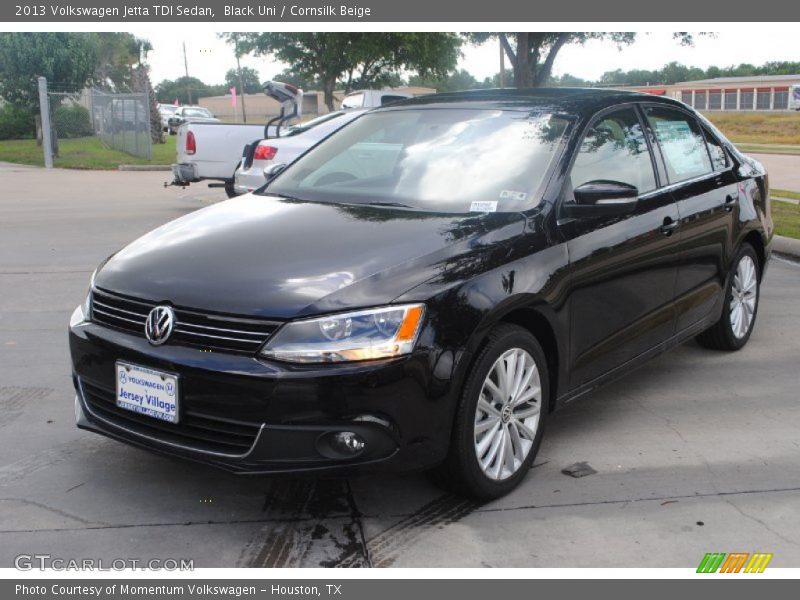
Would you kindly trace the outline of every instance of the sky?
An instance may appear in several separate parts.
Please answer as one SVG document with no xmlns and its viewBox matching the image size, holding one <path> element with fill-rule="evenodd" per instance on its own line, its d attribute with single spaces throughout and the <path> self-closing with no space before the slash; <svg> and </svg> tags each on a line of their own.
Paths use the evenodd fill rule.
<svg viewBox="0 0 800 600">
<path fill-rule="evenodd" d="M 745 62 L 758 65 L 768 61 L 800 60 L 796 32 L 785 30 L 748 32 L 734 30 L 717 33 L 712 37 L 697 37 L 694 47 L 682 47 L 666 32 L 640 33 L 635 43 L 620 50 L 611 42 L 592 41 L 583 46 L 567 46 L 559 53 L 554 70 L 556 76 L 566 73 L 588 80 L 597 80 L 607 70 L 656 69 L 671 61 L 704 68 L 714 65 L 722 67 Z M 232 48 L 213 35 L 193 35 L 185 40 L 189 74 L 209 84 L 223 83 L 226 70 L 236 66 Z M 166 79 L 174 79 L 184 74 L 183 41 L 174 29 L 143 29 L 130 28 L 132 34 L 151 40 L 154 49 L 148 56 L 154 84 Z M 481 46 L 464 46 L 459 66 L 472 74 L 480 81 L 499 72 L 499 50 L 496 42 L 490 42 Z M 242 58 L 242 65 L 257 69 L 263 82 L 270 79 L 285 67 L 267 57 L 249 57 Z"/>
</svg>

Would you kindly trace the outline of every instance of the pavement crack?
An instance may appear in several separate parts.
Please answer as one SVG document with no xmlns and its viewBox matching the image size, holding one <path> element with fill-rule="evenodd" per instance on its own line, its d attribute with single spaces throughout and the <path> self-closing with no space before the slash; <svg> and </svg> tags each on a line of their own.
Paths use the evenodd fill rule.
<svg viewBox="0 0 800 600">
<path fill-rule="evenodd" d="M 613 504 L 624 504 L 636 502 L 662 502 L 666 500 L 679 500 L 720 497 L 733 497 L 754 494 L 776 494 L 792 492 L 800 492 L 800 487 L 791 487 L 721 492 L 660 496 L 653 496 L 646 498 L 622 498 L 584 502 L 567 502 L 556 504 L 527 505 L 507 507 L 475 507 L 466 512 L 457 511 L 453 516 L 440 519 L 439 523 L 455 522 L 470 513 L 507 512 L 519 510 L 534 510 L 588 506 L 599 506 Z M 36 529 L 1 529 L 0 533 L 39 533 L 77 531 L 100 529 L 106 530 L 157 527 L 171 527 L 222 526 L 260 524 L 271 526 L 286 524 L 297 525 L 305 522 L 307 528 L 312 528 L 320 519 L 314 516 L 280 518 L 266 517 L 255 519 L 236 519 L 142 523 L 130 523 L 99 525 L 92 525 L 85 527 L 47 527 Z M 368 542 L 368 547 L 373 544 L 378 536 L 388 538 L 391 534 L 390 530 L 401 525 L 406 528 L 420 521 L 424 525 L 431 520 L 425 514 L 434 504 L 434 512 L 439 511 L 442 498 L 438 498 L 415 512 L 390 515 L 361 515 L 361 519 L 392 518 L 401 518 L 401 522 L 382 532 Z M 340 515 L 336 519 L 345 519 L 348 515 Z M 371 560 L 375 563 L 375 559 L 370 548 Z M 349 559 L 349 554 L 344 560 Z"/>
<path fill-rule="evenodd" d="M 765 529 L 780 539 L 794 546 L 800 547 L 800 544 L 796 541 L 788 538 L 779 532 L 775 530 L 762 520 L 746 512 L 737 505 L 729 498 L 723 498 L 723 500 L 741 515 L 746 518 L 760 525 Z"/>
<path fill-rule="evenodd" d="M 0 498 L 0 502 L 16 502 L 22 504 L 39 508 L 52 513 L 87 525 L 91 525 L 97 523 L 83 518 L 68 512 L 55 508 L 43 503 L 23 498 L 13 497 L 8 497 L 4 498 Z M 105 525 L 102 521 L 100 525 Z"/>
<path fill-rule="evenodd" d="M 357 505 L 352 487 L 348 479 L 346 486 L 348 502 L 350 506 L 353 519 L 358 529 L 361 544 L 363 553 L 363 557 L 367 567 L 372 567 L 373 563 L 371 557 L 369 546 L 366 539 L 362 515 Z"/>
<path fill-rule="evenodd" d="M 475 513 L 490 512 L 498 512 L 555 508 L 591 506 L 600 505 L 626 504 L 637 502 L 649 502 L 669 500 L 692 499 L 715 497 L 723 498 L 730 496 L 794 492 L 800 491 L 800 486 L 790 488 L 776 488 L 732 491 L 728 492 L 720 491 L 679 495 L 641 497 L 630 499 L 616 499 L 580 502 L 546 504 L 540 505 L 525 505 L 514 507 L 493 508 L 489 507 L 477 509 Z"/>
</svg>

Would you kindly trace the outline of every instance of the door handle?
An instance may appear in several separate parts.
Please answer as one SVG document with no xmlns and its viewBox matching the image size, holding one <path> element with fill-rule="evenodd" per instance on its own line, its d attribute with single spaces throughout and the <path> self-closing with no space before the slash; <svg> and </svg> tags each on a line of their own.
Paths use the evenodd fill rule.
<svg viewBox="0 0 800 600">
<path fill-rule="evenodd" d="M 662 226 L 661 225 L 660 230 L 665 236 L 669 237 L 679 226 L 679 221 L 674 220 L 670 217 L 665 217 Z"/>
<path fill-rule="evenodd" d="M 725 199 L 724 206 L 724 208 L 726 212 L 730 212 L 733 210 L 734 206 L 736 203 L 736 198 L 735 198 L 731 195 L 727 195 Z"/>
</svg>

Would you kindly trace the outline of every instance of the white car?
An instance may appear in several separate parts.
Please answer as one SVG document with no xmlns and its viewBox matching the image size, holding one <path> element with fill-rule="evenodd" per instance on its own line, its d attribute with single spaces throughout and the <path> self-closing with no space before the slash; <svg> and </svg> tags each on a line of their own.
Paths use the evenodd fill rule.
<svg viewBox="0 0 800 600">
<path fill-rule="evenodd" d="M 173 114 L 168 120 L 168 125 L 170 134 L 177 134 L 178 128 L 185 123 L 219 123 L 220 119 L 216 118 L 212 112 L 205 108 L 197 106 L 182 106 L 177 108 Z"/>
<path fill-rule="evenodd" d="M 290 128 L 278 138 L 265 139 L 245 147 L 241 163 L 235 174 L 234 189 L 238 195 L 254 191 L 266 183 L 265 169 L 279 164 L 288 165 L 315 144 L 364 113 L 366 109 L 346 111 L 335 111 Z"/>
<path fill-rule="evenodd" d="M 161 121 L 162 131 L 167 132 L 169 131 L 169 127 L 168 122 L 169 118 L 173 116 L 178 107 L 178 106 L 171 104 L 162 104 L 158 104 L 158 109 Z"/>
<path fill-rule="evenodd" d="M 800 85 L 793 85 L 790 91 L 789 108 L 795 110 L 800 111 Z"/>
</svg>

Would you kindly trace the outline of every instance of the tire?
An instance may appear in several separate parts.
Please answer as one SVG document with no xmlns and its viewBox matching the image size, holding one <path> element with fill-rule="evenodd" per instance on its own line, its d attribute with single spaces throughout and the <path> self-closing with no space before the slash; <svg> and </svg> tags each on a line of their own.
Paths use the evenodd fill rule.
<svg viewBox="0 0 800 600">
<path fill-rule="evenodd" d="M 448 455 L 436 474 L 439 480 L 458 493 L 467 495 L 479 500 L 490 500 L 503 496 L 517 487 L 530 469 L 539 448 L 544 431 L 549 393 L 549 377 L 544 353 L 535 337 L 522 327 L 510 324 L 500 324 L 491 331 L 485 344 L 476 358 L 463 388 L 456 416 Z M 499 370 L 511 371 L 511 354 L 515 365 L 521 360 L 525 360 L 521 378 L 531 378 L 523 387 L 521 380 L 516 400 L 520 400 L 533 394 L 533 398 L 514 406 L 514 398 L 503 394 Z M 534 393 L 537 374 L 539 379 L 538 394 Z M 499 458 L 508 445 L 510 454 L 503 454 L 503 462 Z M 494 385 L 495 392 L 487 381 Z"/>
<path fill-rule="evenodd" d="M 704 347 L 717 350 L 734 351 L 741 349 L 748 341 L 755 325 L 760 297 L 760 274 L 758 257 L 753 247 L 745 242 L 737 254 L 727 278 L 722 315 L 714 325 L 696 337 L 697 342 Z"/>
<path fill-rule="evenodd" d="M 239 169 L 237 168 L 232 179 L 225 181 L 224 190 L 228 198 L 234 198 L 240 195 L 235 189 L 235 178 L 236 172 Z"/>
</svg>

